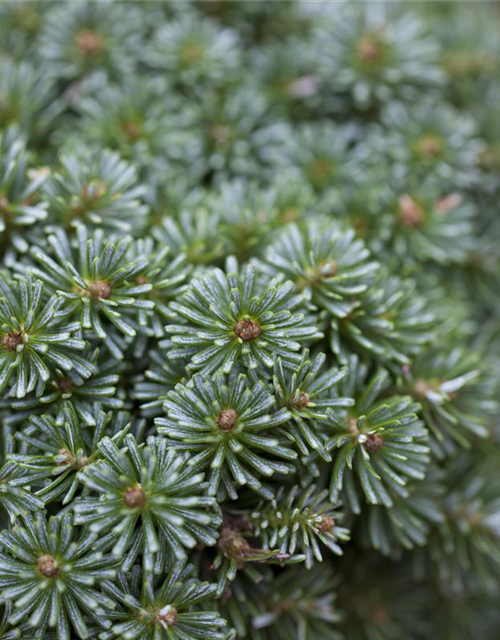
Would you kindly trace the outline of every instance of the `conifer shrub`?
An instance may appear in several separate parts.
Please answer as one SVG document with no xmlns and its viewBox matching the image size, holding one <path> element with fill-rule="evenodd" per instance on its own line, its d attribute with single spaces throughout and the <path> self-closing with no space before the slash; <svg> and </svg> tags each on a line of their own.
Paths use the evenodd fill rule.
<svg viewBox="0 0 500 640">
<path fill-rule="evenodd" d="M 118 2 L 2 1 L 0 5 L 0 638 L 9 640 L 462 640 L 500 638 L 500 552 L 500 126 L 500 14 L 496 4 L 275 2 L 254 1 Z"/>
</svg>

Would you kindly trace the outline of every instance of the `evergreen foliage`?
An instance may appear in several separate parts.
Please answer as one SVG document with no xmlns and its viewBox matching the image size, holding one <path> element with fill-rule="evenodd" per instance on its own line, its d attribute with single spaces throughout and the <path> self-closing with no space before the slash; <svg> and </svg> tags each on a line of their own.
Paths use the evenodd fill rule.
<svg viewBox="0 0 500 640">
<path fill-rule="evenodd" d="M 500 555 L 500 126 L 500 12 L 494 4 L 199 0 L 39 2 L 8 0 L 0 5 L 0 639 L 13 640 L 460 640 L 500 638 Z"/>
</svg>

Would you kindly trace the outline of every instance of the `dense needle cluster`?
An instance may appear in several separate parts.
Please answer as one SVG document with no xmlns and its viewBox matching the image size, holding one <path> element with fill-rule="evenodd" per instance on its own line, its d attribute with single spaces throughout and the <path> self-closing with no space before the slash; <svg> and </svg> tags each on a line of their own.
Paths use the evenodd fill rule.
<svg viewBox="0 0 500 640">
<path fill-rule="evenodd" d="M 463 640 L 500 638 L 500 406 L 500 132 L 497 109 L 500 97 L 500 15 L 495 4 L 280 2 L 251 1 L 69 2 L 10 0 L 0 5 L 0 639 L 46 640 Z"/>
</svg>

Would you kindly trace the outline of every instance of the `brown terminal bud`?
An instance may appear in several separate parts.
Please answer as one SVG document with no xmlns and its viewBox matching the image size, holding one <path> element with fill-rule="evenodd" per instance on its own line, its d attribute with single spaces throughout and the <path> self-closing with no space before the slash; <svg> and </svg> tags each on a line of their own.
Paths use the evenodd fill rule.
<svg viewBox="0 0 500 640">
<path fill-rule="evenodd" d="M 283 222 L 293 222 L 297 221 L 300 217 L 300 212 L 297 208 L 291 207 L 287 207 L 289 208 L 284 209 L 281 214 L 281 218 Z"/>
<path fill-rule="evenodd" d="M 201 47 L 195 42 L 191 42 L 186 45 L 183 50 L 181 55 L 183 59 L 186 63 L 194 63 L 200 60 L 203 55 L 203 51 Z"/>
<path fill-rule="evenodd" d="M 64 377 L 57 381 L 57 388 L 64 393 L 70 392 L 72 390 L 73 386 L 73 381 L 68 377 Z"/>
<path fill-rule="evenodd" d="M 79 32 L 76 37 L 76 44 L 82 53 L 88 56 L 94 55 L 100 52 L 104 48 L 104 43 L 101 37 L 97 34 L 88 29 L 84 29 Z"/>
<path fill-rule="evenodd" d="M 112 288 L 110 284 L 106 282 L 92 282 L 89 286 L 89 290 L 90 294 L 93 299 L 109 299 L 112 292 Z"/>
<path fill-rule="evenodd" d="M 133 508 L 141 508 L 146 503 L 147 497 L 145 492 L 140 485 L 135 486 L 137 487 L 132 487 L 126 490 L 124 498 L 125 503 L 128 507 Z"/>
<path fill-rule="evenodd" d="M 40 572 L 44 577 L 49 578 L 57 577 L 60 572 L 58 567 L 57 562 L 53 556 L 46 554 L 48 555 L 43 555 L 38 558 L 37 561 L 38 568 Z"/>
<path fill-rule="evenodd" d="M 163 626 L 170 627 L 174 625 L 176 621 L 178 616 L 178 610 L 174 607 L 170 606 L 164 614 L 160 612 L 157 618 Z"/>
<path fill-rule="evenodd" d="M 428 135 L 421 138 L 417 141 L 416 148 L 420 156 L 434 158 L 440 155 L 441 151 L 441 143 L 436 137 Z"/>
<path fill-rule="evenodd" d="M 219 428 L 223 432 L 230 432 L 236 425 L 238 421 L 238 415 L 237 411 L 231 408 L 221 410 L 215 421 Z"/>
<path fill-rule="evenodd" d="M 327 159 L 319 157 L 309 166 L 307 173 L 310 180 L 314 185 L 319 186 L 323 186 L 329 179 L 331 175 L 333 169 L 330 162 Z"/>
<path fill-rule="evenodd" d="M 403 224 L 412 227 L 417 227 L 425 220 L 425 213 L 421 206 L 410 196 L 406 194 L 403 194 L 398 201 L 399 208 L 398 213 L 399 218 Z"/>
<path fill-rule="evenodd" d="M 4 195 L 0 196 L 0 213 L 8 213 L 9 211 L 9 201 Z"/>
<path fill-rule="evenodd" d="M 390 615 L 385 607 L 380 606 L 374 608 L 369 612 L 369 616 L 372 622 L 377 626 L 382 626 L 387 624 L 390 620 Z"/>
<path fill-rule="evenodd" d="M 233 329 L 235 334 L 242 340 L 246 342 L 253 340 L 257 338 L 261 335 L 262 331 L 261 327 L 255 322 L 249 319 L 244 319 L 235 323 Z"/>
<path fill-rule="evenodd" d="M 335 261 L 330 259 L 325 261 L 318 266 L 318 271 L 320 278 L 325 279 L 332 278 L 337 274 L 338 270 L 338 266 Z"/>
<path fill-rule="evenodd" d="M 358 422 L 357 418 L 353 417 L 351 417 L 347 420 L 347 424 L 349 432 L 354 436 L 358 436 L 359 435 Z"/>
<path fill-rule="evenodd" d="M 63 448 L 58 451 L 58 455 L 63 457 L 64 459 L 60 460 L 57 464 L 59 465 L 57 466 L 63 466 L 67 464 L 72 462 L 74 459 L 74 457 L 69 450 Z"/>
<path fill-rule="evenodd" d="M 431 383 L 425 380 L 420 379 L 416 380 L 413 386 L 412 393 L 413 396 L 421 400 L 426 398 L 428 393 L 434 391 L 436 386 Z"/>
<path fill-rule="evenodd" d="M 238 568 L 243 568 L 245 560 L 252 555 L 253 551 L 248 541 L 241 535 L 239 531 L 231 526 L 224 526 L 221 531 L 218 542 L 218 546 L 222 549 L 226 557 L 236 560 Z"/>
<path fill-rule="evenodd" d="M 236 559 L 244 558 L 250 553 L 251 549 L 249 542 L 241 536 L 237 535 L 228 541 L 225 547 L 225 551 L 228 557 Z"/>
<path fill-rule="evenodd" d="M 310 400 L 309 396 L 306 392 L 302 392 L 299 397 L 299 399 L 295 402 L 295 406 L 298 408 L 303 408 L 307 406 Z"/>
<path fill-rule="evenodd" d="M 458 207 L 462 204 L 462 196 L 457 193 L 452 193 L 439 199 L 435 204 L 435 211 L 439 213 L 446 213 Z"/>
<path fill-rule="evenodd" d="M 134 121 L 127 121 L 122 124 L 122 131 L 127 138 L 132 141 L 138 140 L 142 134 L 142 127 L 140 122 Z"/>
<path fill-rule="evenodd" d="M 210 137 L 215 144 L 221 146 L 226 144 L 230 140 L 233 135 L 230 128 L 226 126 L 222 125 L 214 125 L 210 131 Z"/>
<path fill-rule="evenodd" d="M 23 343 L 22 331 L 17 333 L 10 333 L 4 334 L 1 340 L 1 346 L 7 351 L 12 351 L 10 352 L 16 351 L 17 347 Z"/>
<path fill-rule="evenodd" d="M 370 36 L 366 36 L 361 39 L 358 45 L 357 51 L 359 57 L 363 62 L 370 63 L 379 61 L 382 57 L 383 51 L 380 43 L 376 37 Z"/>
<path fill-rule="evenodd" d="M 79 458 L 74 456 L 69 450 L 63 448 L 59 450 L 58 455 L 63 458 L 58 462 L 58 466 L 71 465 L 77 469 L 81 469 L 88 465 L 89 461 L 88 457 L 84 455 Z"/>
<path fill-rule="evenodd" d="M 335 522 L 332 516 L 324 514 L 316 524 L 316 528 L 319 532 L 323 533 L 327 533 L 331 531 L 335 526 Z"/>
<path fill-rule="evenodd" d="M 367 439 L 364 445 L 365 448 L 370 454 L 378 452 L 383 446 L 383 439 L 381 435 L 377 434 L 371 434 L 367 436 Z"/>
</svg>

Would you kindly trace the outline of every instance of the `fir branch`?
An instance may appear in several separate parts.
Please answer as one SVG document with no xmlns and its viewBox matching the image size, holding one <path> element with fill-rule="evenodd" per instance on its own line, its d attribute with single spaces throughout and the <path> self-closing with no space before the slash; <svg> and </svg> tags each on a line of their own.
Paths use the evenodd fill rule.
<svg viewBox="0 0 500 640">
<path fill-rule="evenodd" d="M 126 638 L 130 640 L 184 640 L 188 638 L 194 640 L 228 640 L 226 621 L 215 612 L 199 610 L 200 605 L 215 596 L 215 587 L 206 582 L 201 582 L 192 576 L 193 567 L 178 561 L 167 574 L 162 584 L 155 588 L 149 583 L 145 589 L 139 589 L 140 578 L 135 571 L 129 579 L 122 572 L 118 576 L 118 584 L 108 581 L 103 584 L 103 589 L 117 601 L 121 603 L 123 608 L 114 615 L 115 620 L 111 631 L 100 634 L 101 640 L 110 640 L 114 638 Z"/>
<path fill-rule="evenodd" d="M 85 467 L 78 476 L 88 489 L 102 497 L 92 497 L 80 500 L 75 504 L 76 522 L 88 524 L 92 532 L 97 534 L 110 533 L 104 543 L 111 547 L 113 556 L 120 558 L 129 552 L 127 564 L 131 565 L 141 550 L 145 569 L 152 572 L 155 560 L 159 571 L 166 561 L 167 551 L 172 551 L 177 558 L 183 558 L 187 555 L 185 549 L 191 549 L 200 541 L 207 545 L 213 545 L 216 540 L 216 529 L 220 523 L 215 499 L 204 495 L 203 473 L 194 473 L 187 457 L 174 449 L 167 449 L 165 440 L 157 438 L 148 438 L 146 445 L 139 446 L 130 434 L 126 438 L 126 448 L 122 450 L 107 436 L 97 444 L 103 459 Z"/>
<path fill-rule="evenodd" d="M 330 499 L 336 500 L 346 481 L 344 496 L 355 513 L 359 513 L 361 508 L 352 476 L 356 477 L 368 502 L 392 507 L 393 503 L 388 487 L 404 498 L 410 494 L 406 488 L 408 479 L 423 479 L 430 461 L 427 430 L 418 416 L 420 406 L 407 396 L 397 396 L 383 397 L 383 392 L 389 383 L 387 371 L 381 369 L 371 377 L 367 376 L 368 368 L 357 362 L 356 358 L 351 358 L 350 370 L 342 391 L 356 398 L 356 404 L 341 417 L 330 414 L 336 430 L 330 441 L 330 448 L 338 450 L 333 462 L 330 486 Z"/>
<path fill-rule="evenodd" d="M 395 275 L 389 275 L 385 269 L 369 289 L 359 300 L 359 304 L 344 318 L 331 320 L 330 347 L 343 363 L 347 362 L 350 353 L 354 352 L 370 356 L 384 363 L 408 364 L 412 356 L 418 355 L 434 338 L 436 330 L 436 315 L 425 298 L 418 294 L 416 283 L 409 279 L 404 280 Z"/>
<path fill-rule="evenodd" d="M 317 309 L 327 311 L 330 316 L 344 318 L 357 306 L 357 298 L 372 284 L 378 268 L 377 262 L 369 261 L 370 255 L 363 242 L 355 237 L 355 233 L 351 229 L 345 232 L 331 224 L 319 225 L 315 223 L 308 225 L 304 233 L 294 224 L 268 249 L 267 260 L 272 275 L 282 275 L 292 280 L 296 286 Z"/>
<path fill-rule="evenodd" d="M 0 536 L 2 570 L 0 585 L 2 597 L 15 602 L 16 607 L 8 620 L 14 625 L 25 619 L 29 626 L 37 628 L 43 633 L 49 628 L 56 628 L 59 640 L 70 640 L 72 628 L 78 638 L 88 638 L 86 618 L 90 617 L 103 628 L 111 626 L 106 614 L 116 606 L 113 600 L 99 589 L 99 585 L 104 579 L 114 578 L 116 559 L 91 550 L 92 539 L 84 532 L 75 536 L 70 515 L 54 517 L 47 521 L 45 516 L 39 513 L 36 517 L 26 516 L 10 531 L 1 531 Z"/>
<path fill-rule="evenodd" d="M 145 189 L 139 184 L 136 168 L 120 158 L 118 154 L 109 150 L 98 152 L 82 152 L 64 155 L 59 159 L 60 165 L 50 176 L 44 185 L 44 204 L 49 208 L 52 220 L 65 227 L 69 227 L 78 221 L 93 227 L 104 227 L 111 231 L 118 231 L 125 233 L 142 230 L 149 210 L 141 201 Z"/>
<path fill-rule="evenodd" d="M 222 270 L 215 270 L 203 279 L 194 279 L 179 303 L 173 301 L 171 308 L 179 319 L 179 323 L 167 325 L 167 330 L 172 336 L 172 342 L 179 348 L 171 350 L 169 354 L 172 359 L 191 357 L 194 367 L 209 373 L 217 369 L 224 373 L 230 372 L 238 361 L 246 367 L 253 370 L 261 363 L 268 367 L 273 367 L 275 357 L 281 356 L 284 360 L 297 362 L 301 359 L 296 353 L 303 343 L 322 336 L 314 324 L 298 312 L 303 301 L 301 296 L 293 294 L 293 286 L 291 282 L 273 286 L 261 281 L 253 267 L 243 267 L 241 274 L 231 273 L 227 275 Z"/>
<path fill-rule="evenodd" d="M 408 367 L 403 370 L 400 387 L 422 404 L 422 414 L 432 436 L 432 442 L 435 453 L 440 457 L 452 453 L 456 447 L 469 448 L 476 438 L 487 438 L 491 436 L 488 426 L 491 419 L 497 412 L 497 403 L 494 399 L 495 393 L 495 383 L 489 371 L 491 364 L 478 354 L 469 353 L 465 349 L 456 347 L 447 353 L 436 349 L 427 350 Z"/>
<path fill-rule="evenodd" d="M 342 397 L 334 392 L 334 388 L 347 373 L 346 369 L 340 370 L 334 367 L 321 372 L 326 360 L 325 354 L 319 353 L 313 360 L 309 360 L 309 351 L 305 350 L 299 367 L 292 372 L 285 368 L 279 357 L 275 365 L 273 380 L 278 406 L 287 408 L 291 415 L 291 420 L 280 429 L 296 447 L 303 456 L 312 451 L 318 452 L 325 461 L 332 461 L 326 446 L 329 430 L 329 415 L 337 407 L 348 407 L 355 403 L 352 398 Z"/>
<path fill-rule="evenodd" d="M 47 383 L 44 393 L 39 398 L 30 394 L 22 399 L 8 399 L 8 404 L 15 411 L 5 418 L 5 423 L 12 424 L 24 421 L 34 413 L 42 413 L 47 410 L 56 415 L 62 408 L 65 402 L 69 400 L 74 408 L 78 417 L 84 425 L 95 426 L 96 407 L 104 409 L 121 409 L 124 403 L 122 399 L 115 396 L 120 378 L 119 372 L 123 373 L 123 363 L 111 358 L 105 350 L 101 356 L 98 349 L 93 350 L 87 349 L 83 355 L 93 370 L 89 378 L 85 378 L 73 369 L 67 371 L 56 369 Z"/>
<path fill-rule="evenodd" d="M 416 98 L 423 87 L 431 89 L 444 81 L 444 75 L 438 64 L 439 47 L 437 42 L 426 33 L 425 26 L 416 15 L 407 12 L 398 18 L 393 16 L 389 29 L 382 15 L 366 11 L 361 7 L 348 7 L 336 21 L 331 20 L 319 27 L 316 37 L 317 46 L 322 53 L 319 69 L 320 76 L 326 88 L 330 85 L 336 93 L 346 98 L 348 105 L 363 111 L 400 96 L 408 102 Z"/>
<path fill-rule="evenodd" d="M 51 373 L 56 367 L 65 371 L 75 370 L 81 377 L 88 378 L 92 372 L 92 366 L 77 353 L 85 348 L 85 342 L 77 337 L 80 327 L 78 323 L 68 322 L 68 315 L 62 308 L 62 300 L 56 296 L 46 299 L 42 282 L 29 277 L 13 281 L 0 274 L 0 343 L 0 391 L 9 386 L 9 395 L 18 398 L 24 398 L 29 392 L 35 392 L 38 397 L 43 393 Z"/>
<path fill-rule="evenodd" d="M 104 69 L 113 76 L 120 76 L 133 68 L 133 59 L 131 52 L 137 53 L 140 41 L 137 27 L 141 22 L 138 14 L 134 7 L 128 7 L 126 12 L 127 18 L 124 22 L 119 18 L 123 17 L 115 6 L 97 8 L 88 1 L 72 6 L 69 11 L 62 11 L 62 7 L 53 6 L 46 18 L 40 36 L 39 48 L 40 56 L 51 76 L 68 81 L 82 78 L 100 69 Z"/>
<path fill-rule="evenodd" d="M 5 261 L 7 265 L 14 263 L 16 252 L 23 253 L 29 248 L 26 240 L 27 228 L 31 227 L 47 218 L 47 205 L 40 200 L 40 189 L 47 176 L 47 171 L 43 169 L 35 170 L 30 168 L 31 159 L 26 149 L 25 142 L 16 127 L 10 127 L 0 137 L 0 245 L 6 252 Z"/>
<path fill-rule="evenodd" d="M 289 448 L 280 436 L 277 427 L 290 419 L 291 413 L 286 408 L 276 409 L 276 402 L 268 387 L 260 381 L 250 387 L 246 375 L 234 373 L 230 376 L 206 377 L 198 374 L 186 385 L 177 385 L 174 391 L 169 392 L 164 406 L 168 412 L 168 418 L 158 418 L 154 421 L 160 433 L 168 436 L 170 445 L 190 452 L 193 456 L 191 464 L 194 469 L 210 468 L 208 491 L 210 495 L 216 495 L 219 490 L 221 496 L 227 495 L 233 499 L 237 498 L 237 487 L 245 485 L 269 498 L 273 493 L 262 484 L 261 477 L 267 478 L 277 473 L 286 474 L 294 471 L 294 466 L 289 462 L 296 459 L 297 454 Z"/>
<path fill-rule="evenodd" d="M 93 429 L 85 428 L 80 424 L 75 407 L 67 401 L 59 414 L 54 417 L 44 415 L 40 417 L 32 417 L 27 428 L 21 432 L 16 433 L 17 440 L 27 445 L 27 453 L 9 455 L 8 459 L 20 468 L 15 483 L 22 486 L 31 485 L 40 487 L 34 494 L 45 503 L 60 499 L 63 505 L 70 503 L 79 492 L 79 484 L 78 472 L 101 456 L 98 445 L 106 434 L 112 433 L 111 416 L 97 410 L 93 418 Z M 128 430 L 128 425 L 125 429 L 113 434 L 112 440 L 121 444 Z"/>
<path fill-rule="evenodd" d="M 343 554 L 339 543 L 349 541 L 349 531 L 338 524 L 343 514 L 336 510 L 337 506 L 329 503 L 327 499 L 328 491 L 319 491 L 315 485 L 311 484 L 302 492 L 296 484 L 289 492 L 281 486 L 276 497 L 270 502 L 261 504 L 248 515 L 248 522 L 253 535 L 261 539 L 264 548 L 279 548 L 282 555 L 287 554 L 293 555 L 298 551 L 304 553 L 306 568 L 312 568 L 314 561 L 322 562 L 323 558 L 319 542 L 326 546 L 328 550 L 337 555 Z"/>
<path fill-rule="evenodd" d="M 40 266 L 29 269 L 64 301 L 64 307 L 68 313 L 78 318 L 82 328 L 91 330 L 94 337 L 102 339 L 107 338 L 107 343 L 120 352 L 120 348 L 108 330 L 106 324 L 113 326 L 126 336 L 133 337 L 139 332 L 147 332 L 147 328 L 140 323 L 139 310 L 154 309 L 154 302 L 142 299 L 141 295 L 153 289 L 151 284 L 137 284 L 136 280 L 146 269 L 148 262 L 141 257 L 135 262 L 129 260 L 127 253 L 132 242 L 131 238 L 124 238 L 115 243 L 106 243 L 102 231 L 96 230 L 91 237 L 86 227 L 78 223 L 76 227 L 76 236 L 69 236 L 59 227 L 46 239 L 50 250 L 47 254 L 35 246 L 32 251 L 33 257 Z"/>
</svg>

